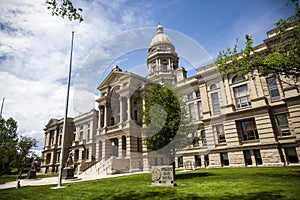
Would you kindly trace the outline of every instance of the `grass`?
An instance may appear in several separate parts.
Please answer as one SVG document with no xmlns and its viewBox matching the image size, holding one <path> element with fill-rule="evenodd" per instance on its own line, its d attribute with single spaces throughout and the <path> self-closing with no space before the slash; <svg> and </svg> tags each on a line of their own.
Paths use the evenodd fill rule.
<svg viewBox="0 0 300 200">
<path fill-rule="evenodd" d="M 300 199 L 300 167 L 255 167 L 251 168 L 231 168 L 209 169 L 204 169 L 187 172 L 176 172 L 176 178 L 175 182 L 179 185 L 173 188 L 157 187 L 151 186 L 151 174 L 143 174 L 119 177 L 114 178 L 66 184 L 67 188 L 56 190 L 51 190 L 50 188 L 57 185 L 47 186 L 37 186 L 23 187 L 18 189 L 12 188 L 13 189 L 0 190 L 0 199 L 44 199 L 42 200 L 51 199 L 108 199 L 117 200 L 140 199 L 201 199 L 256 199 Z"/>
<path fill-rule="evenodd" d="M 16 181 L 17 177 L 17 175 L 2 175 L 4 176 L 0 176 L 0 184 L 3 184 L 7 182 Z M 58 176 L 58 174 L 41 174 L 37 173 L 37 178 L 41 178 L 54 177 Z M 27 174 L 22 174 L 22 178 L 26 178 Z"/>
</svg>

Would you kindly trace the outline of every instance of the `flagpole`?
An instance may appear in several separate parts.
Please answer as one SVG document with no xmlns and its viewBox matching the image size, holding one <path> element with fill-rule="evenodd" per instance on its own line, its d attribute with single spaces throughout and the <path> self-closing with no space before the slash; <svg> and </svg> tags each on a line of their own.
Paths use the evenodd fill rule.
<svg viewBox="0 0 300 200">
<path fill-rule="evenodd" d="M 4 103 L 5 97 L 3 97 L 3 99 L 1 107 L 0 116 L 0 120 L 2 117 L 2 115 Z"/>
<path fill-rule="evenodd" d="M 70 56 L 70 61 L 69 70 L 68 79 L 67 94 L 65 108 L 65 112 L 63 128 L 62 138 L 62 142 L 60 156 L 59 176 L 59 179 L 57 188 L 62 188 L 62 181 L 63 163 L 64 158 L 65 142 L 66 131 L 67 121 L 68 110 L 69 96 L 70 85 L 71 77 L 72 61 L 73 45 L 74 35 L 74 31 L 72 31 L 71 51 Z"/>
</svg>

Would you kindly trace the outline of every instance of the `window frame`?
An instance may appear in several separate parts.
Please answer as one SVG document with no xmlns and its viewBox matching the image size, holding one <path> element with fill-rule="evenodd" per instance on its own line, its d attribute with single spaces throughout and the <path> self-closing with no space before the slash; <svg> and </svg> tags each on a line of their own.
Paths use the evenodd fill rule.
<svg viewBox="0 0 300 200">
<path fill-rule="evenodd" d="M 199 121 L 203 116 L 202 107 L 202 101 L 197 101 L 197 109 Z"/>
<path fill-rule="evenodd" d="M 224 125 L 222 124 L 215 124 L 217 125 L 213 125 L 213 131 L 216 133 L 218 141 L 218 144 L 225 143 L 226 143 L 226 138 L 225 134 Z M 223 134 L 221 134 L 219 127 L 223 127 L 220 129 L 223 129 Z M 223 139 L 221 141 L 221 137 L 222 135 Z"/>
<path fill-rule="evenodd" d="M 280 92 L 278 86 L 277 82 L 277 78 L 275 77 L 268 77 L 267 79 L 266 77 L 266 82 L 267 84 L 270 97 L 271 101 L 276 101 L 281 100 Z M 275 93 L 279 94 L 277 96 L 273 96 L 272 93 L 272 91 L 278 91 Z M 274 80 L 273 83 L 276 83 L 274 84 L 270 84 L 273 82 L 269 81 L 270 80 L 272 79 Z"/>
<path fill-rule="evenodd" d="M 275 118 L 277 129 L 278 132 L 280 137 L 286 136 L 290 136 L 291 134 L 291 132 L 288 119 L 288 114 L 286 113 L 277 113 L 279 114 L 275 114 Z M 282 125 L 281 126 L 278 118 L 278 116 L 285 116 L 285 119 L 287 123 Z M 288 132 L 283 134 L 282 127 L 285 127 L 283 126 L 287 126 L 288 130 Z"/>
<path fill-rule="evenodd" d="M 255 120 L 255 118 L 247 118 L 249 119 L 238 120 L 236 121 L 237 129 L 237 130 L 242 142 L 252 141 L 259 140 L 259 136 Z M 253 129 L 251 131 L 250 129 L 246 130 L 247 128 L 246 126 L 250 127 L 250 124 L 246 124 L 250 122 L 252 123 L 251 125 Z"/>
<path fill-rule="evenodd" d="M 220 154 L 220 158 L 222 167 L 225 166 L 229 166 L 230 164 L 228 154 L 227 152 L 223 152 L 221 153 Z M 225 157 L 228 159 L 223 158 Z"/>
<path fill-rule="evenodd" d="M 240 85 L 233 87 L 233 91 L 235 100 L 236 107 L 239 109 L 247 107 L 250 107 L 252 105 L 251 102 L 250 96 L 248 90 L 248 86 L 247 84 L 243 84 L 241 85 Z M 245 95 L 244 95 L 239 94 L 243 92 L 240 91 L 243 91 L 244 93 L 245 90 L 237 91 L 239 90 L 244 87 L 246 88 L 246 89 Z M 245 100 L 246 98 L 246 102 Z"/>
<path fill-rule="evenodd" d="M 221 110 L 220 105 L 218 92 L 213 92 L 215 93 L 211 93 L 211 98 L 212 110 L 214 115 L 221 114 Z M 215 95 L 216 95 L 216 97 L 212 97 Z"/>
</svg>

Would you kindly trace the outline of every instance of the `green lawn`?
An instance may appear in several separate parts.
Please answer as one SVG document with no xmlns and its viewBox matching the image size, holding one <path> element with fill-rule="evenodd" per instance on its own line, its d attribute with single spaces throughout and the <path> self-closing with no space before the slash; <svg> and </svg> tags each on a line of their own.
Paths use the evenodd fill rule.
<svg viewBox="0 0 300 200">
<path fill-rule="evenodd" d="M 4 176 L 0 176 L 0 184 L 3 184 L 7 182 L 16 181 L 17 177 L 17 175 L 2 175 Z M 37 178 L 41 178 L 54 177 L 58 176 L 58 174 L 39 174 L 38 172 L 37 177 Z M 28 175 L 26 174 L 22 174 L 22 177 L 24 178 Z"/>
<path fill-rule="evenodd" d="M 0 190 L 0 199 L 7 199 L 11 200 L 16 199 L 73 199 L 113 199 L 117 200 L 140 199 L 219 199 L 264 199 L 268 200 L 273 199 L 300 199 L 300 167 L 279 167 L 275 168 L 259 167 L 247 168 L 231 168 L 209 169 L 204 169 L 187 172 L 176 172 L 176 180 L 177 186 L 173 188 L 157 187 L 151 186 L 151 174 L 146 174 L 134 175 L 114 178 L 68 184 L 66 188 L 57 190 L 51 190 L 50 188 L 57 185 L 48 186 L 26 187 Z"/>
</svg>

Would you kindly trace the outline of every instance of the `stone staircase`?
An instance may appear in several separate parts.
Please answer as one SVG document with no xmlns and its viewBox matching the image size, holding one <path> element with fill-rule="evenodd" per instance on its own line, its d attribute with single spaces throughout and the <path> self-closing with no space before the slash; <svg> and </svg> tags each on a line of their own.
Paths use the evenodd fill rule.
<svg viewBox="0 0 300 200">
<path fill-rule="evenodd" d="M 113 170 L 112 169 L 113 162 L 113 158 L 109 158 L 109 159 L 98 162 L 93 165 L 84 171 L 79 175 L 79 178 L 87 178 L 89 176 L 97 176 L 101 177 L 112 174 Z"/>
</svg>

